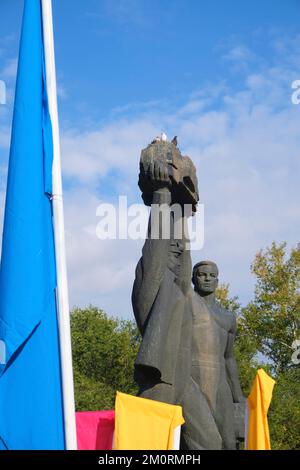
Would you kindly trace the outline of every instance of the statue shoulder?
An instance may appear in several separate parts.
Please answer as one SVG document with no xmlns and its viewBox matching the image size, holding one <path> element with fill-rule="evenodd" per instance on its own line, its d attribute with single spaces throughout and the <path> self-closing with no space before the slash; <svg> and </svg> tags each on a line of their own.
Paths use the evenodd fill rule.
<svg viewBox="0 0 300 470">
<path fill-rule="evenodd" d="M 201 305 L 206 305 L 205 302 L 201 296 L 191 287 L 188 294 L 191 300 L 192 301 Z"/>
<path fill-rule="evenodd" d="M 236 326 L 237 322 L 236 318 L 236 314 L 231 311 L 226 309 L 217 301 L 216 302 L 219 311 L 223 316 L 223 317 L 227 319 L 229 328 L 229 331 L 235 333 L 236 331 Z"/>
</svg>

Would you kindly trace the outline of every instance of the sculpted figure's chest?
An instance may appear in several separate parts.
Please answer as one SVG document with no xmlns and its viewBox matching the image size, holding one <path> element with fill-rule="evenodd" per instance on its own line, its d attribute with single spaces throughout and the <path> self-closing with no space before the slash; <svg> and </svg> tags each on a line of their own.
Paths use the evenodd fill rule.
<svg viewBox="0 0 300 470">
<path fill-rule="evenodd" d="M 232 320 L 231 314 L 222 309 L 217 304 L 213 308 L 209 308 L 198 294 L 194 293 L 192 302 L 193 320 L 193 361 L 204 360 L 222 361 L 226 349 L 228 334 L 231 328 Z"/>
</svg>

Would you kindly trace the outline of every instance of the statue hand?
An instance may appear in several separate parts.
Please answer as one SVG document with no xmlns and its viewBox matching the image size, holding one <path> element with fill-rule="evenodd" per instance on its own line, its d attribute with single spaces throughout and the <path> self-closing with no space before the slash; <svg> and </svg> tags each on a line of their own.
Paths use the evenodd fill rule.
<svg viewBox="0 0 300 470">
<path fill-rule="evenodd" d="M 167 165 L 159 161 L 155 161 L 153 162 L 155 163 L 151 162 L 146 171 L 146 175 L 154 191 L 158 190 L 162 188 L 171 188 L 171 181 L 170 179 Z"/>
<path fill-rule="evenodd" d="M 246 399 L 243 397 L 239 397 L 239 402 L 235 403 L 234 404 L 234 415 L 235 429 L 236 437 L 239 441 L 243 441 L 245 438 L 245 415 Z"/>
<path fill-rule="evenodd" d="M 183 253 L 184 249 L 183 243 L 179 240 L 173 240 L 170 245 L 170 250 L 168 266 L 171 271 L 177 276 L 179 275 L 180 259 L 180 255 Z"/>
</svg>

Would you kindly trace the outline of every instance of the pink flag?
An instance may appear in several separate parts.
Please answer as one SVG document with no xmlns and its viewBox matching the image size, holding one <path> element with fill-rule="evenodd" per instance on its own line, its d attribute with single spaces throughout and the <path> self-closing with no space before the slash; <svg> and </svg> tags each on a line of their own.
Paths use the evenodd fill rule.
<svg viewBox="0 0 300 470">
<path fill-rule="evenodd" d="M 115 411 L 93 411 L 91 412 L 76 412 L 76 422 L 77 436 L 78 450 L 112 450 L 112 446 L 115 423 Z"/>
</svg>

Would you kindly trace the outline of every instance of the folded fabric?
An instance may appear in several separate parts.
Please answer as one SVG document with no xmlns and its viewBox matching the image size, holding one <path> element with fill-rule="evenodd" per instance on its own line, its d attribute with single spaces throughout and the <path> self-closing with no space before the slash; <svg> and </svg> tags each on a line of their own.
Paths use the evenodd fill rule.
<svg viewBox="0 0 300 470">
<path fill-rule="evenodd" d="M 94 411 L 92 412 L 77 412 L 76 415 L 77 443 L 78 450 L 112 450 L 112 446 L 115 423 L 115 411 Z"/>
<path fill-rule="evenodd" d="M 123 393 L 117 392 L 115 409 L 116 413 L 115 432 L 115 450 L 170 450 L 174 449 L 174 429 L 184 423 L 181 406 L 172 405 L 138 397 L 128 395 Z"/>
<path fill-rule="evenodd" d="M 270 450 L 271 448 L 267 414 L 272 398 L 272 394 L 275 382 L 263 369 L 259 369 L 253 383 L 252 388 L 247 401 L 248 405 L 248 424 L 247 449 L 250 450 Z"/>
</svg>

